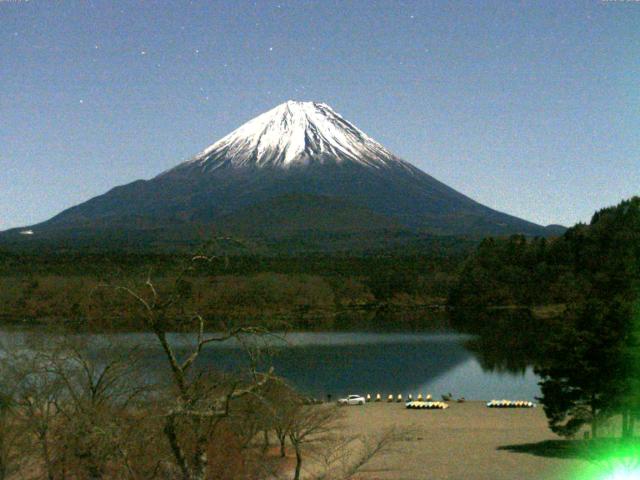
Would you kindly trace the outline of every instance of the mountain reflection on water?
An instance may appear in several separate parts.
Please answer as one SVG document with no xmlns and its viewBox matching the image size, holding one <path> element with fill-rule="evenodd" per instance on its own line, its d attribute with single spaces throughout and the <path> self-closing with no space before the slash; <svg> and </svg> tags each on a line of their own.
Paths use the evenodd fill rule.
<svg viewBox="0 0 640 480">
<path fill-rule="evenodd" d="M 328 394 L 343 395 L 352 392 L 409 393 L 439 377 L 471 358 L 461 343 L 468 337 L 459 335 L 418 333 L 410 335 L 394 333 L 384 334 L 360 333 L 310 333 L 306 334 L 291 334 L 287 336 L 288 345 L 277 348 L 269 362 L 279 374 L 290 380 L 300 390 L 322 397 Z M 223 352 L 219 349 L 210 349 L 201 360 L 208 364 L 230 363 L 229 352 Z M 240 362 L 242 354 L 238 350 L 234 354 L 233 363 Z"/>
<path fill-rule="evenodd" d="M 470 399 L 511 398 L 532 399 L 539 394 L 537 379 L 532 370 L 536 342 L 527 330 L 534 325 L 527 317 L 492 314 L 481 318 L 481 328 L 477 328 L 473 335 L 453 331 L 383 332 L 325 332 L 289 333 L 280 337 L 269 337 L 268 344 L 269 355 L 261 358 L 260 367 L 264 369 L 273 366 L 276 373 L 285 378 L 301 391 L 319 398 L 334 397 L 351 393 L 388 395 L 430 393 L 436 397 L 449 392 L 455 396 Z M 119 349 L 140 348 L 143 352 L 147 374 L 150 379 L 161 373 L 166 364 L 153 335 L 144 333 L 104 334 L 82 335 L 97 359 L 105 345 L 117 345 Z M 212 344 L 201 353 L 197 365 L 201 369 L 213 368 L 228 371 L 242 371 L 248 364 L 245 350 L 236 342 L 225 344 Z M 193 335 L 173 334 L 169 337 L 179 356 L 186 355 L 194 341 Z M 3 341 L 18 344 L 18 336 L 38 335 L 33 332 L 2 332 Z"/>
<path fill-rule="evenodd" d="M 542 361 L 543 351 L 542 347 L 549 335 L 549 323 L 534 317 L 529 310 L 467 311 L 459 312 L 453 315 L 451 321 L 458 331 L 465 332 L 471 336 L 469 340 L 465 342 L 465 348 L 472 353 L 479 363 L 484 371 L 523 374 L 534 365 L 538 364 Z"/>
</svg>

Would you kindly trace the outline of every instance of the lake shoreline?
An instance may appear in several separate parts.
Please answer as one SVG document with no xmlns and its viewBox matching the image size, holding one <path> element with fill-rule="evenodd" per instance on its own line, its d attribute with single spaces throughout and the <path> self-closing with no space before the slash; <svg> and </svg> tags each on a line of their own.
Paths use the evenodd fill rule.
<svg viewBox="0 0 640 480">
<path fill-rule="evenodd" d="M 269 328 L 284 328 L 288 331 L 297 332 L 310 332 L 323 331 L 332 332 L 369 330 L 374 331 L 429 331 L 434 329 L 453 328 L 448 320 L 447 308 L 441 305 L 420 305 L 404 306 L 372 305 L 327 310 L 242 312 L 223 312 L 204 316 L 207 326 L 220 325 L 221 319 L 235 325 L 244 324 Z M 130 333 L 140 333 L 152 331 L 145 327 L 143 318 L 113 318 L 97 320 L 93 318 L 80 317 L 72 319 L 66 319 L 58 317 L 40 317 L 0 314 L 0 327 L 48 327 L 59 329 L 81 330 L 93 333 L 115 332 Z M 175 332 L 189 331 L 189 327 L 182 329 Z M 180 318 L 176 318 L 172 322 L 177 324 Z M 377 319 L 384 318 L 384 321 L 371 321 Z"/>
<path fill-rule="evenodd" d="M 515 305 L 480 308 L 457 308 L 439 304 L 421 304 L 400 306 L 385 304 L 371 304 L 362 306 L 337 308 L 332 310 L 241 312 L 223 312 L 213 315 L 204 316 L 208 328 L 220 324 L 221 319 L 235 326 L 243 324 L 267 328 L 282 329 L 292 332 L 338 332 L 353 331 L 405 332 L 409 331 L 422 332 L 445 330 L 457 330 L 466 331 L 472 325 L 458 324 L 451 319 L 461 313 L 474 312 L 497 313 L 523 313 L 541 321 L 557 317 L 566 309 L 564 305 L 519 306 Z M 0 313 L 0 328 L 23 327 L 47 328 L 94 333 L 116 332 L 121 333 L 143 333 L 152 331 L 144 326 L 144 318 L 113 318 L 100 320 L 82 317 L 74 318 L 18 316 Z M 172 330 L 181 333 L 190 331 L 188 327 Z"/>
</svg>

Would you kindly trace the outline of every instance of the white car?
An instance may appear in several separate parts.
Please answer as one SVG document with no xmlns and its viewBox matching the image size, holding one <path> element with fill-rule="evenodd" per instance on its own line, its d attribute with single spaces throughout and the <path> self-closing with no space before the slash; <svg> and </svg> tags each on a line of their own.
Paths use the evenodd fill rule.
<svg viewBox="0 0 640 480">
<path fill-rule="evenodd" d="M 338 402 L 339 405 L 364 405 L 366 401 L 364 397 L 359 395 L 349 395 L 348 397 L 339 399 Z"/>
</svg>

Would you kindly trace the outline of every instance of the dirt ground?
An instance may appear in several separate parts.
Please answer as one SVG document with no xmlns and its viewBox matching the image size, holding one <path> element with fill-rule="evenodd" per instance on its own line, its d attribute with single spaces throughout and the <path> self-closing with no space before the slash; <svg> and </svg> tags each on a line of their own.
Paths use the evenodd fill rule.
<svg viewBox="0 0 640 480">
<path fill-rule="evenodd" d="M 452 403 L 447 410 L 407 410 L 402 403 L 374 403 L 361 406 L 345 407 L 345 426 L 348 433 L 357 434 L 371 434 L 392 426 L 413 430 L 390 453 L 368 465 L 362 477 L 368 480 L 420 480 L 564 480 L 572 478 L 570 471 L 587 467 L 586 462 L 581 460 L 549 457 L 540 453 L 539 442 L 560 439 L 548 429 L 543 409 L 488 409 L 483 402 L 467 402 L 462 404 Z"/>
</svg>

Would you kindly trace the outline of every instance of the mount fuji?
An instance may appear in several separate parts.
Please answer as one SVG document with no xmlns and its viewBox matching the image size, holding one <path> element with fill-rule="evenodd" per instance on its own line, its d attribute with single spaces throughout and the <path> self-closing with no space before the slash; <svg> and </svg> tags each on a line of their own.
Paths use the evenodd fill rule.
<svg viewBox="0 0 640 480">
<path fill-rule="evenodd" d="M 252 236 L 281 237 L 315 232 L 334 233 L 410 231 L 428 234 L 477 236 L 519 234 L 545 236 L 558 233 L 557 227 L 544 227 L 486 207 L 442 183 L 389 151 L 323 103 L 288 101 L 250 120 L 191 159 L 149 180 L 139 180 L 116 188 L 71 208 L 40 224 L 5 232 L 1 236 L 28 241 L 39 237 L 71 240 L 84 237 L 129 239 L 136 238 L 161 239 L 177 242 L 195 238 L 201 230 Z M 27 229 L 33 233 L 27 237 L 19 234 Z"/>
</svg>

